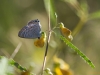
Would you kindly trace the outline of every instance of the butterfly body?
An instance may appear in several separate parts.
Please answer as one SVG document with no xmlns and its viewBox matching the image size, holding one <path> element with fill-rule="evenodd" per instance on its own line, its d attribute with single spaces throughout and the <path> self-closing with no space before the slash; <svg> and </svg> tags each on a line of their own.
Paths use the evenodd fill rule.
<svg viewBox="0 0 100 75">
<path fill-rule="evenodd" d="M 40 38 L 41 34 L 41 25 L 38 19 L 34 20 L 30 20 L 32 21 L 28 22 L 28 24 L 21 29 L 18 34 L 18 36 L 22 38 L 26 38 L 31 39 Z"/>
</svg>

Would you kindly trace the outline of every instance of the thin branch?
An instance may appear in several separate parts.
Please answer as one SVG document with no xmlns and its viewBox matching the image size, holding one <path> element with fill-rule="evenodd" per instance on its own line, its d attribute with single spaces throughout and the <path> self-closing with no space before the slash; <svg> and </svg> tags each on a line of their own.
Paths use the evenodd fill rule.
<svg viewBox="0 0 100 75">
<path fill-rule="evenodd" d="M 50 20 L 50 5 L 49 3 L 49 7 L 48 18 L 48 32 L 47 41 L 45 53 L 44 58 L 42 69 L 42 71 L 41 75 L 43 75 L 43 72 L 45 67 L 47 55 L 49 42 L 50 40 L 51 33 Z"/>
</svg>

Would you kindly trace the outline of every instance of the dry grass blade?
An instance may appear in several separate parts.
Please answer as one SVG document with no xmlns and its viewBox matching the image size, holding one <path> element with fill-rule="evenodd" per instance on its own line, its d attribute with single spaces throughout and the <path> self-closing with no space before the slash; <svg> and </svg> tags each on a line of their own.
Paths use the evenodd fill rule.
<svg viewBox="0 0 100 75">
<path fill-rule="evenodd" d="M 17 54 L 22 44 L 21 42 L 20 42 L 14 51 L 10 57 L 10 58 L 14 58 L 16 54 Z"/>
</svg>

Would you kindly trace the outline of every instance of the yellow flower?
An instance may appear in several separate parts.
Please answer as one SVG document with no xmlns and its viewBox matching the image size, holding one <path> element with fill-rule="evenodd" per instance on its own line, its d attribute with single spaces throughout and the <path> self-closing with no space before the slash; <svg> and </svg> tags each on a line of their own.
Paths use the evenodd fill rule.
<svg viewBox="0 0 100 75">
<path fill-rule="evenodd" d="M 21 75 L 30 75 L 31 74 L 30 71 L 24 71 L 26 72 L 22 72 Z"/>
<path fill-rule="evenodd" d="M 38 47 L 43 47 L 45 43 L 46 39 L 46 33 L 42 32 L 41 35 L 41 37 L 35 41 L 34 40 L 34 45 Z"/>
<path fill-rule="evenodd" d="M 70 69 L 70 66 L 65 62 L 61 59 L 55 56 L 54 59 L 54 71 L 55 75 L 73 75 L 73 73 Z"/>
<path fill-rule="evenodd" d="M 65 37 L 69 40 L 72 41 L 73 39 L 72 34 L 71 36 L 71 32 L 68 28 L 64 27 L 64 24 L 62 23 L 60 23 L 60 29 L 64 37 Z"/>
</svg>

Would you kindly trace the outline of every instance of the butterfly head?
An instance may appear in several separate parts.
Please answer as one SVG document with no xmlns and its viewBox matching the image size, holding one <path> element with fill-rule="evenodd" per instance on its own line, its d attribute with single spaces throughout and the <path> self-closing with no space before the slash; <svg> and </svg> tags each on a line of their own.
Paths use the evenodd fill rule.
<svg viewBox="0 0 100 75">
<path fill-rule="evenodd" d="M 28 22 L 28 25 L 33 24 L 39 24 L 41 22 L 37 19 L 35 20 L 30 20 L 32 21 Z"/>
</svg>

